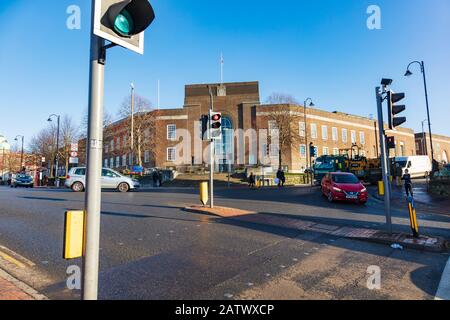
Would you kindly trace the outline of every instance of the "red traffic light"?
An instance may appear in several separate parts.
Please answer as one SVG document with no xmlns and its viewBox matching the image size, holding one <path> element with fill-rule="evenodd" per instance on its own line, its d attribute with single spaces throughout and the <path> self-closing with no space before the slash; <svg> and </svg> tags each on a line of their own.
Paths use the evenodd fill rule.
<svg viewBox="0 0 450 320">
<path fill-rule="evenodd" d="M 221 119 L 221 115 L 219 114 L 214 114 L 212 117 L 212 121 L 220 121 Z"/>
</svg>

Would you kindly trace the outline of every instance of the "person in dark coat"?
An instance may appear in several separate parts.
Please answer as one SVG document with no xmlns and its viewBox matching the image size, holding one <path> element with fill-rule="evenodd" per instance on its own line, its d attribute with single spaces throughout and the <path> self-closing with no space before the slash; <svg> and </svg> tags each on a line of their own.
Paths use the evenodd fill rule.
<svg viewBox="0 0 450 320">
<path fill-rule="evenodd" d="M 284 171 L 280 168 L 277 173 L 278 185 L 278 187 L 284 187 L 284 185 L 286 181 L 286 179 Z"/>
<path fill-rule="evenodd" d="M 153 187 L 158 187 L 158 173 L 159 172 L 155 171 L 152 173 Z"/>
<path fill-rule="evenodd" d="M 405 173 L 402 178 L 402 179 L 405 183 L 405 187 L 406 195 L 408 198 L 411 194 L 412 197 L 414 197 L 411 176 L 408 169 L 407 170 L 406 168 Z"/>
<path fill-rule="evenodd" d="M 255 177 L 253 173 L 254 172 L 252 172 L 249 177 L 249 186 L 250 188 L 254 188 L 255 186 Z"/>
</svg>

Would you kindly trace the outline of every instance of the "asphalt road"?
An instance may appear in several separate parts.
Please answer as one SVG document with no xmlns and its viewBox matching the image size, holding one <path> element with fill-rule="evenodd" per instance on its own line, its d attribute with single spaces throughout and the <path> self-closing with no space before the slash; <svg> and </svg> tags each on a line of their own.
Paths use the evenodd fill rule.
<svg viewBox="0 0 450 320">
<path fill-rule="evenodd" d="M 126 194 L 103 192 L 101 238 L 100 299 L 231 299 L 235 298 L 256 299 L 261 298 L 282 299 L 433 299 L 443 270 L 448 259 L 448 254 L 425 253 L 411 250 L 399 251 L 386 246 L 342 239 L 323 234 L 242 222 L 183 212 L 181 208 L 190 204 L 198 204 L 197 190 L 184 189 L 158 189 Z M 72 265 L 81 266 L 81 260 L 67 261 L 62 260 L 64 211 L 84 208 L 84 194 L 76 194 L 66 190 L 28 189 L 11 189 L 0 186 L 0 245 L 6 247 L 29 260 L 29 264 L 21 268 L 0 260 L 1 267 L 53 299 L 79 299 L 80 292 L 66 288 L 67 268 Z M 347 204 L 330 204 L 315 190 L 300 188 L 253 190 L 239 188 L 231 190 L 216 190 L 216 204 L 252 210 L 265 214 L 337 225 L 383 228 L 384 220 L 383 204 L 372 198 L 366 206 Z M 450 238 L 450 217 L 421 212 L 419 218 L 424 233 Z M 381 290 L 369 290 L 366 286 L 367 268 L 373 265 L 381 267 L 383 281 Z M 393 213 L 395 229 L 408 232 L 409 223 L 406 208 L 395 208 Z"/>
</svg>

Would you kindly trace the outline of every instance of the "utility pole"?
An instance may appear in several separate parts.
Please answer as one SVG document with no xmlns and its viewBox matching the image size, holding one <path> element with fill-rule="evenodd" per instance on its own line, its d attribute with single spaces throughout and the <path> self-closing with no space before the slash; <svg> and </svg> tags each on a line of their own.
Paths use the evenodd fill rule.
<svg viewBox="0 0 450 320">
<path fill-rule="evenodd" d="M 379 137 L 381 153 L 381 160 L 382 172 L 384 187 L 384 198 L 386 217 L 386 221 L 388 232 L 392 234 L 392 226 L 390 196 L 390 190 L 388 172 L 387 150 L 386 145 L 386 137 L 384 127 L 383 113 L 382 104 L 383 100 L 382 96 L 383 92 L 380 87 L 376 87 L 376 94 L 378 117 L 379 133 Z"/>
<path fill-rule="evenodd" d="M 211 135 L 210 140 L 210 208 L 214 208 L 214 165 L 215 167 L 214 158 L 215 140 Z M 214 99 L 212 90 L 211 86 L 208 86 L 209 91 L 210 95 L 210 105 L 209 126 L 209 131 L 211 131 L 212 125 L 212 115 L 214 108 Z"/>
<path fill-rule="evenodd" d="M 102 121 L 103 117 L 104 81 L 104 65 L 100 61 L 102 58 L 102 51 L 105 41 L 92 33 L 91 38 L 90 73 L 89 104 L 89 115 L 87 153 L 87 169 L 86 192 L 85 198 L 86 204 L 86 218 L 85 216 L 86 235 L 85 250 L 83 268 L 83 300 L 97 300 L 98 296 L 99 249 L 100 237 L 101 188 L 101 182 L 103 139 Z M 92 7 L 95 7 L 95 0 L 92 0 Z"/>
</svg>

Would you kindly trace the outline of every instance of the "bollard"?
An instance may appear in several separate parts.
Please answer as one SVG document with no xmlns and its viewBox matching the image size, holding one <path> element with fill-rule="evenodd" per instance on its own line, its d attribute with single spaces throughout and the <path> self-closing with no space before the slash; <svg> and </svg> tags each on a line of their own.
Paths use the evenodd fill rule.
<svg viewBox="0 0 450 320">
<path fill-rule="evenodd" d="M 418 238 L 419 236 L 419 226 L 417 220 L 417 216 L 413 197 L 408 197 L 408 204 L 410 220 L 411 229 L 415 238 Z"/>
<path fill-rule="evenodd" d="M 379 181 L 378 184 L 378 193 L 380 196 L 384 196 L 385 192 L 384 188 L 384 184 L 383 181 Z"/>
<path fill-rule="evenodd" d="M 200 200 L 205 207 L 209 201 L 208 182 L 201 182 L 200 185 Z"/>
</svg>

